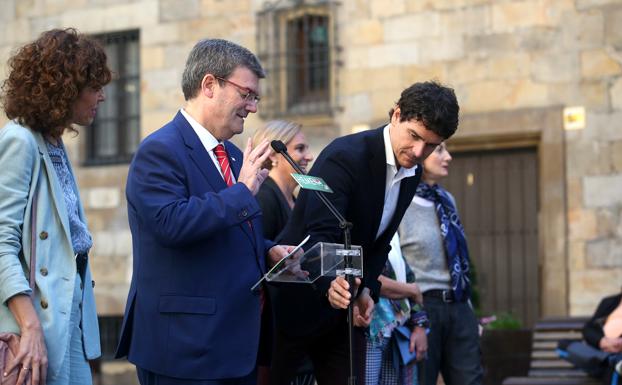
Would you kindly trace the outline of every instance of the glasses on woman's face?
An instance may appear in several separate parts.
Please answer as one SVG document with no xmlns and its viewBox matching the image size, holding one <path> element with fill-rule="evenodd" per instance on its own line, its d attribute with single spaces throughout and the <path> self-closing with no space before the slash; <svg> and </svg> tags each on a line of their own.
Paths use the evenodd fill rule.
<svg viewBox="0 0 622 385">
<path fill-rule="evenodd" d="M 255 92 L 248 88 L 226 79 L 220 77 L 216 77 L 216 79 L 220 80 L 232 85 L 237 88 L 238 92 L 245 102 L 249 102 L 253 103 L 257 105 L 261 99 Z"/>
</svg>

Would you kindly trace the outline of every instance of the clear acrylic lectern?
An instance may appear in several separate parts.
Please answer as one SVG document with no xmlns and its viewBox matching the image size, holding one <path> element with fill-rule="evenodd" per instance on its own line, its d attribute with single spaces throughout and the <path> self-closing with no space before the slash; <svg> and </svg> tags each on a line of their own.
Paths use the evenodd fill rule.
<svg viewBox="0 0 622 385">
<path fill-rule="evenodd" d="M 363 273 L 362 254 L 362 250 L 361 246 L 351 246 L 351 249 L 345 250 L 343 244 L 319 242 L 304 253 L 300 251 L 292 253 L 281 260 L 256 283 L 253 288 L 257 288 L 264 279 L 270 282 L 313 283 L 321 276 L 330 277 L 343 276 L 348 273 L 360 278 Z M 346 256 L 350 256 L 352 260 L 351 267 L 346 270 L 344 260 Z"/>
</svg>

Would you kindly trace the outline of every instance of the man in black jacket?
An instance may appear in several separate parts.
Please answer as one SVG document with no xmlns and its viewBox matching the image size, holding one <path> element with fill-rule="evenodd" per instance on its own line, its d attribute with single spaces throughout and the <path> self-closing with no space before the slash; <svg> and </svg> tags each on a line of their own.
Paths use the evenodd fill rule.
<svg viewBox="0 0 622 385">
<path fill-rule="evenodd" d="M 591 319 L 586 323 L 583 329 L 583 337 L 588 344 L 595 348 L 617 356 L 610 356 L 609 364 L 610 363 L 622 360 L 622 294 L 618 294 L 602 299 Z M 605 385 L 610 383 L 614 367 L 610 365 L 606 367 L 598 368 L 585 368 L 591 373 L 602 375 Z"/>
<path fill-rule="evenodd" d="M 598 306 L 593 316 L 585 325 L 583 329 L 583 336 L 586 342 L 594 347 L 609 353 L 622 353 L 622 294 L 617 294 L 603 299 Z M 614 312 L 618 315 L 615 320 L 612 319 L 610 324 L 608 318 Z"/>
<path fill-rule="evenodd" d="M 309 174 L 322 177 L 335 192 L 326 196 L 347 220 L 353 223 L 351 234 L 352 244 L 363 246 L 364 275 L 358 287 L 353 305 L 356 341 L 361 347 L 364 340 L 363 329 L 369 325 L 374 304 L 380 292 L 379 276 L 387 259 L 389 243 L 414 195 L 421 176 L 421 162 L 440 144 L 454 133 L 458 124 L 459 107 L 453 90 L 434 82 L 414 83 L 403 91 L 397 104 L 390 112 L 390 123 L 377 129 L 350 135 L 336 139 L 321 152 Z M 276 329 L 276 340 L 272 376 L 273 384 L 287 384 L 299 363 L 307 353 L 313 362 L 318 384 L 346 384 L 348 375 L 348 339 L 346 306 L 350 301 L 347 282 L 340 277 L 331 283 L 331 279 L 319 279 L 313 287 L 302 285 L 282 285 L 275 290 L 274 301 Z M 279 240 L 293 244 L 300 242 L 308 233 L 311 237 L 307 244 L 311 246 L 318 242 L 343 243 L 342 233 L 337 220 L 314 194 L 304 190 L 300 194 L 291 217 Z M 362 370 L 365 350 L 360 349 L 355 358 L 358 363 L 358 385 L 363 383 Z"/>
</svg>

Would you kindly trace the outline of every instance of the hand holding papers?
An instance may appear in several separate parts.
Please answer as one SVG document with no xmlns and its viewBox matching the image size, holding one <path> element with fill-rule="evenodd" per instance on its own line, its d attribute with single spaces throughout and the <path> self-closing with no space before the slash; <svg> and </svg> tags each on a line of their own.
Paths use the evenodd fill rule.
<svg viewBox="0 0 622 385">
<path fill-rule="evenodd" d="M 302 246 L 309 240 L 310 236 L 309 234 L 303 241 L 296 246 L 284 257 L 269 270 L 265 276 L 269 281 L 274 274 L 290 274 L 300 278 L 308 278 L 308 272 L 304 271 L 300 268 L 301 258 L 303 254 Z"/>
<path fill-rule="evenodd" d="M 266 280 L 270 281 L 272 276 L 279 275 L 283 275 L 284 273 L 288 273 L 296 277 L 307 279 L 308 273 L 300 268 L 300 261 L 303 253 L 302 246 L 309 240 L 310 236 L 308 235 L 303 241 L 296 246 L 285 256 L 274 265 L 251 289 L 252 291 L 256 290 L 263 281 Z"/>
<path fill-rule="evenodd" d="M 288 254 L 282 258 L 253 286 L 252 290 L 256 290 L 263 281 L 285 283 L 304 283 L 309 284 L 314 282 L 320 277 L 336 277 L 348 272 L 353 273 L 358 276 L 362 276 L 363 272 L 362 259 L 362 250 L 361 246 L 352 246 L 352 250 L 344 250 L 342 244 L 319 242 L 314 245 L 303 252 L 300 248 L 309 240 L 308 236 Z M 343 252 L 351 252 L 355 254 L 352 258 L 352 267 L 345 269 Z"/>
</svg>

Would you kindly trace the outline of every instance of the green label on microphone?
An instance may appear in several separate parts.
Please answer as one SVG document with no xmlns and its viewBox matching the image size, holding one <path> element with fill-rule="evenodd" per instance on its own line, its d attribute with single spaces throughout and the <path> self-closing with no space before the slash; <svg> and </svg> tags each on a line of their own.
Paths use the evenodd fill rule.
<svg viewBox="0 0 622 385">
<path fill-rule="evenodd" d="M 314 176 L 306 175 L 295 173 L 291 173 L 292 176 L 296 181 L 301 188 L 306 189 L 319 191 L 329 193 L 333 193 L 333 191 L 325 182 L 322 178 Z"/>
</svg>

